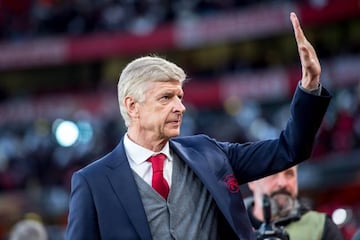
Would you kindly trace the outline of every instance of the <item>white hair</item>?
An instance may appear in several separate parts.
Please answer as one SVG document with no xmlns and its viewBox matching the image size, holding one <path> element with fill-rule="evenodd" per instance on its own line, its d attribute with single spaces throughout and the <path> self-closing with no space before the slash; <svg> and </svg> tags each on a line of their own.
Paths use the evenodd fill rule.
<svg viewBox="0 0 360 240">
<path fill-rule="evenodd" d="M 185 80 L 186 76 L 183 70 L 175 64 L 169 61 L 157 56 L 144 56 L 136 59 L 129 63 L 123 70 L 119 78 L 118 87 L 118 98 L 120 110 L 122 116 L 125 122 L 126 127 L 128 127 L 130 123 L 130 118 L 128 114 L 125 106 L 124 99 L 128 96 L 132 96 L 136 100 L 140 102 L 144 100 L 144 94 L 146 90 L 148 85 L 153 82 L 160 81 L 171 81 L 175 80 L 180 82 L 181 86 Z"/>
</svg>

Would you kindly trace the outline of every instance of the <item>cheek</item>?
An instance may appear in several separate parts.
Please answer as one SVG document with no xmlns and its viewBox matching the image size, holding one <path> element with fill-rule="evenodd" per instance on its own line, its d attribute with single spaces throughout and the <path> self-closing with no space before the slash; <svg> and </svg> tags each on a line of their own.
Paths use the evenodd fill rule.
<svg viewBox="0 0 360 240">
<path fill-rule="evenodd" d="M 292 186 L 294 186 L 292 188 L 294 192 L 294 194 L 297 194 L 298 192 L 298 186 L 296 181 L 295 181 Z"/>
<path fill-rule="evenodd" d="M 271 179 L 266 179 L 266 181 L 263 181 L 261 184 L 262 187 L 267 191 L 269 191 L 275 187 L 276 187 L 276 181 L 272 181 Z"/>
<path fill-rule="evenodd" d="M 149 105 L 144 106 L 140 109 L 139 110 L 139 114 L 140 114 L 142 119 L 146 120 L 147 119 L 153 118 L 155 116 L 159 115 L 159 110 L 158 110 L 152 106 L 148 104 Z"/>
<path fill-rule="evenodd" d="M 262 194 L 270 194 L 272 189 L 273 189 L 272 183 L 271 183 L 267 181 L 265 182 L 258 183 L 260 184 L 257 186 L 260 190 Z"/>
<path fill-rule="evenodd" d="M 160 111 L 153 108 L 144 109 L 142 113 L 141 114 L 141 122 L 146 125 L 158 126 L 164 124 L 164 120 L 166 117 L 166 115 Z"/>
<path fill-rule="evenodd" d="M 151 108 L 149 108 L 143 107 L 139 112 L 139 118 L 142 125 L 148 125 L 152 122 L 154 122 L 154 118 L 155 120 L 158 114 L 154 112 L 155 111 Z"/>
</svg>

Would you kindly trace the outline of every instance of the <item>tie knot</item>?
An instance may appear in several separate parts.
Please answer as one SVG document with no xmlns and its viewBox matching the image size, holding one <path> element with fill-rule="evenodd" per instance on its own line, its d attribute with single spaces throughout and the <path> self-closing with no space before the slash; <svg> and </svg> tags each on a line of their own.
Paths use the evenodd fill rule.
<svg viewBox="0 0 360 240">
<path fill-rule="evenodd" d="M 161 154 L 154 155 L 149 158 L 148 161 L 152 163 L 153 172 L 154 171 L 163 171 L 164 161 L 166 158 L 166 156 L 164 154 L 160 153 Z"/>
</svg>

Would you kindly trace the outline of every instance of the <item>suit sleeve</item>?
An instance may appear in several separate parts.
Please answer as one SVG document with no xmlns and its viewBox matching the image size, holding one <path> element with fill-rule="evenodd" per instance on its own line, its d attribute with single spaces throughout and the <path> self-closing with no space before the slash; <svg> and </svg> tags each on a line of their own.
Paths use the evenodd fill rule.
<svg viewBox="0 0 360 240">
<path fill-rule="evenodd" d="M 65 240 L 83 240 L 81 239 L 92 240 L 101 239 L 97 222 L 96 210 L 95 209 L 91 192 L 87 182 L 84 176 L 82 176 L 80 172 L 75 172 L 72 178 L 71 185 L 71 194 L 69 208 L 68 223 L 65 236 Z"/>
<path fill-rule="evenodd" d="M 285 128 L 277 139 L 242 144 L 236 143 L 219 143 L 219 145 L 227 155 L 234 172 L 240 183 L 244 183 L 264 177 L 283 170 L 299 163 L 310 157 L 316 134 L 321 124 L 330 101 L 331 97 L 325 88 L 322 87 L 320 97 L 301 90 L 298 85 L 290 107 L 290 117 Z"/>
</svg>

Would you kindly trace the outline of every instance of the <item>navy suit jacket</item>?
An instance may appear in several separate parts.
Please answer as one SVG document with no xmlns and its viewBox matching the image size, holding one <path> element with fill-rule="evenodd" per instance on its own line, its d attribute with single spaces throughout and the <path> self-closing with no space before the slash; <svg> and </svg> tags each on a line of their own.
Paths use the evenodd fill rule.
<svg viewBox="0 0 360 240">
<path fill-rule="evenodd" d="M 203 183 L 213 198 L 220 212 L 219 227 L 220 234 L 229 234 L 224 239 L 229 239 L 230 235 L 234 239 L 255 239 L 254 234 L 245 209 L 240 191 L 241 184 L 275 173 L 290 167 L 310 157 L 315 136 L 325 113 L 330 100 L 328 92 L 323 89 L 320 97 L 310 94 L 298 88 L 291 104 L 291 116 L 285 129 L 281 133 L 278 139 L 268 140 L 242 144 L 236 143 L 220 142 L 203 135 L 174 138 L 170 140 L 170 147 L 194 172 Z M 74 173 L 72 180 L 72 185 L 66 240 L 117 239 L 152 239 L 151 233 L 140 195 L 121 140 L 117 147 L 107 155 Z"/>
</svg>

